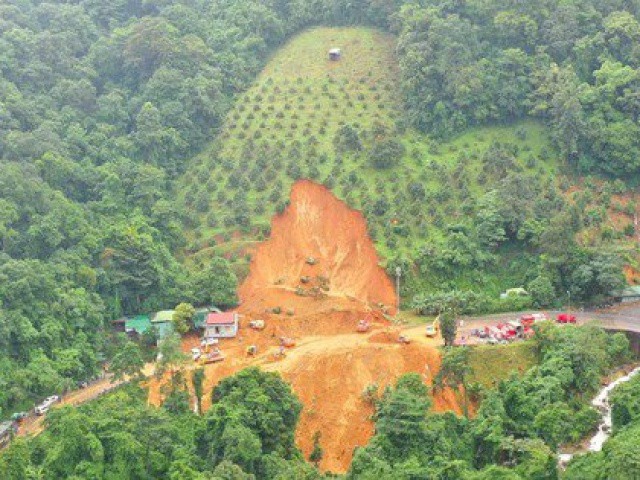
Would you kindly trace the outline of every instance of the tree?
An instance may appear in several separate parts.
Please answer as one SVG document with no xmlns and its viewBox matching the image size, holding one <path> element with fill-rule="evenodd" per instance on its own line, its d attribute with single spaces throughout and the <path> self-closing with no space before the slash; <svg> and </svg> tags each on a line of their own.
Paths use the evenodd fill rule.
<svg viewBox="0 0 640 480">
<path fill-rule="evenodd" d="M 136 379 L 141 377 L 144 366 L 144 361 L 139 346 L 131 341 L 127 341 L 120 350 L 113 358 L 110 364 L 110 370 L 114 375 L 113 380 L 119 380 L 128 377 Z"/>
<path fill-rule="evenodd" d="M 457 333 L 457 322 L 456 317 L 451 310 L 443 310 L 439 315 L 440 330 L 443 338 L 445 347 L 452 346 L 455 340 Z"/>
<path fill-rule="evenodd" d="M 463 405 L 464 415 L 468 417 L 468 403 L 467 380 L 468 376 L 472 373 L 472 369 L 469 363 L 469 350 L 465 347 L 448 347 L 445 350 L 438 373 L 434 379 L 434 388 L 441 389 L 446 386 L 455 389 L 463 388 Z"/>
<path fill-rule="evenodd" d="M 193 317 L 195 314 L 195 308 L 191 304 L 187 303 L 179 303 L 176 307 L 172 317 L 172 321 L 175 331 L 182 335 L 183 335 L 189 331 Z"/>
<path fill-rule="evenodd" d="M 309 456 L 309 461 L 313 462 L 317 467 L 319 463 L 323 456 L 323 450 L 320 444 L 321 433 L 320 431 L 316 431 L 313 436 L 313 447 L 311 452 Z"/>
<path fill-rule="evenodd" d="M 161 376 L 168 370 L 172 374 L 174 369 L 186 359 L 186 355 L 182 353 L 181 346 L 181 337 L 173 331 L 160 341 L 158 348 L 159 353 L 156 368 L 156 375 Z"/>
<path fill-rule="evenodd" d="M 197 400 L 197 404 L 198 414 L 202 416 L 202 404 L 203 388 L 203 384 L 205 377 L 205 372 L 204 368 L 200 367 L 195 369 L 192 373 L 192 381 L 195 395 Z"/>
<path fill-rule="evenodd" d="M 209 305 L 211 304 L 222 308 L 227 307 L 231 307 L 237 304 L 237 278 L 231 269 L 228 261 L 225 258 L 215 257 L 209 263 L 199 270 L 193 276 L 193 293 L 196 304 Z"/>
<path fill-rule="evenodd" d="M 345 124 L 338 129 L 333 141 L 336 152 L 341 153 L 347 151 L 358 151 L 362 150 L 362 144 L 359 137 L 358 132 L 352 125 Z"/>
<path fill-rule="evenodd" d="M 369 161 L 374 168 L 382 170 L 392 168 L 398 164 L 405 152 L 405 147 L 400 141 L 394 138 L 387 138 L 376 142 L 375 142 L 368 154 Z"/>
<path fill-rule="evenodd" d="M 241 432 L 247 443 L 255 443 L 250 435 L 254 435 L 263 454 L 273 453 L 285 459 L 290 459 L 298 454 L 294 441 L 294 433 L 302 405 L 293 394 L 290 386 L 283 382 L 277 374 L 264 372 L 253 367 L 243 370 L 234 376 L 223 379 L 212 391 L 212 408 L 207 411 L 206 418 L 207 426 L 204 440 L 210 453 L 209 459 L 214 465 L 226 458 L 225 447 L 232 438 L 231 432 Z M 244 470 L 255 474 L 254 470 Z M 248 464 L 250 459 L 245 456 Z"/>
<path fill-rule="evenodd" d="M 553 305 L 555 301 L 555 290 L 548 276 L 542 274 L 538 276 L 527 285 L 527 291 L 531 294 L 535 306 L 544 308 Z"/>
<path fill-rule="evenodd" d="M 399 378 L 394 390 L 383 395 L 376 413 L 376 431 L 381 435 L 387 437 L 394 447 L 401 451 L 405 448 L 408 452 L 415 449 L 425 440 L 425 419 L 431 403 L 423 383 L 418 374 L 406 374 Z M 423 384 L 423 388 L 415 388 L 418 384 Z"/>
</svg>

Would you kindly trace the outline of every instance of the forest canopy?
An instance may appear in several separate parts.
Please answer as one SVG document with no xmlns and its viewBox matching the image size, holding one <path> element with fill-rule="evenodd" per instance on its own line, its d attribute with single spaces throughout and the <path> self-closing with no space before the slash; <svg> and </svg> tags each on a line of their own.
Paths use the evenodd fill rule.
<svg viewBox="0 0 640 480">
<path fill-rule="evenodd" d="M 0 7 L 0 327 L 0 408 L 3 416 L 53 391 L 59 391 L 99 371 L 99 361 L 112 353 L 106 335 L 112 318 L 174 306 L 179 303 L 234 305 L 236 276 L 224 259 L 185 262 L 186 231 L 197 222 L 198 212 L 177 201 L 177 179 L 217 132 L 237 96 L 246 89 L 277 47 L 299 30 L 315 24 L 375 26 L 398 35 L 397 56 L 401 68 L 400 87 L 406 110 L 406 124 L 444 139 L 472 126 L 536 116 L 549 124 L 558 150 L 577 171 L 602 173 L 632 182 L 639 169 L 640 5 L 637 1 L 521 2 L 515 0 L 455 2 L 436 0 L 418 2 L 340 1 L 114 1 L 40 2 L 6 1 Z M 621 284 L 619 272 L 612 271 L 608 257 L 572 247 L 560 253 L 551 250 L 566 239 L 559 224 L 551 222 L 541 234 L 543 212 L 552 211 L 563 221 L 571 217 L 556 198 L 544 198 L 545 184 L 535 184 L 537 199 L 514 213 L 487 208 L 482 231 L 469 233 L 452 227 L 433 256 L 425 249 L 412 259 L 417 269 L 440 271 L 486 268 L 492 261 L 491 250 L 505 239 L 527 238 L 546 255 L 543 264 L 551 273 L 534 277 L 543 293 L 565 292 L 570 283 L 584 299 Z M 371 150 L 371 163 L 385 170 L 404 149 L 391 138 Z M 389 202 L 381 197 L 367 207 L 374 212 L 389 211 Z M 499 186 L 495 194 L 504 202 L 513 200 L 514 192 Z M 358 139 L 346 129 L 346 148 L 358 151 Z M 411 190 L 416 199 L 424 199 L 424 189 L 418 184 Z M 490 207 L 495 198 L 483 199 Z"/>
</svg>

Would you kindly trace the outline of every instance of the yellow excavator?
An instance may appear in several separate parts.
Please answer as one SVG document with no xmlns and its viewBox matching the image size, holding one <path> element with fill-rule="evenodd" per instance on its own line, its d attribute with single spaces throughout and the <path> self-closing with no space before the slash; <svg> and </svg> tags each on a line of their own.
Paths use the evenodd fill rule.
<svg viewBox="0 0 640 480">
<path fill-rule="evenodd" d="M 438 315 L 434 320 L 432 324 L 431 325 L 427 325 L 426 330 L 426 336 L 430 338 L 434 338 L 438 334 L 440 321 L 440 315 Z"/>
</svg>

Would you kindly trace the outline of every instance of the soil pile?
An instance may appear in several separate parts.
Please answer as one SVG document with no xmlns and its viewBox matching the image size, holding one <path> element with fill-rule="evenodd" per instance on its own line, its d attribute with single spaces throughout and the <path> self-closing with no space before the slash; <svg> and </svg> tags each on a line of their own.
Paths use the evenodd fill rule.
<svg viewBox="0 0 640 480">
<path fill-rule="evenodd" d="M 320 442 L 325 452 L 320 466 L 323 471 L 345 472 L 350 465 L 355 447 L 366 445 L 374 433 L 374 424 L 371 420 L 374 410 L 372 404 L 365 400 L 364 391 L 370 385 L 377 385 L 380 395 L 386 385 L 393 385 L 402 374 L 409 372 L 418 372 L 429 386 L 440 367 L 440 356 L 435 348 L 420 344 L 403 346 L 396 344 L 375 345 L 364 340 L 337 336 L 306 346 L 302 346 L 295 356 L 291 355 L 281 362 L 264 368 L 279 371 L 285 379 L 291 383 L 294 390 L 304 405 L 296 433 L 297 444 L 307 459 L 313 448 L 313 436 L 316 431 L 322 432 Z M 433 396 L 434 410 L 462 412 L 453 391 L 448 389 Z"/>
<path fill-rule="evenodd" d="M 325 187 L 306 180 L 300 180 L 293 185 L 289 205 L 284 212 L 273 219 L 270 238 L 258 246 L 251 263 L 249 275 L 239 290 L 242 313 L 262 313 L 276 309 L 302 315 L 331 311 L 366 311 L 373 308 L 394 312 L 395 296 L 393 284 L 379 264 L 379 260 L 373 244 L 367 233 L 365 220 L 361 213 L 351 209 L 343 202 L 338 199 Z"/>
</svg>

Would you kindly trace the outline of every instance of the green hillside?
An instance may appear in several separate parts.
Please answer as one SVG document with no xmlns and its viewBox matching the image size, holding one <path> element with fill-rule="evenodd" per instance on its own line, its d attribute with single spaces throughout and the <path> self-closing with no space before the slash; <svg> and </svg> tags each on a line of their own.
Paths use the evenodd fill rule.
<svg viewBox="0 0 640 480">
<path fill-rule="evenodd" d="M 229 113 L 218 138 L 195 161 L 182 180 L 186 207 L 199 212 L 199 222 L 190 234 L 190 251 L 202 255 L 224 254 L 230 257 L 242 273 L 249 257 L 243 254 L 244 248 L 267 233 L 271 216 L 285 204 L 291 183 L 299 178 L 311 178 L 326 185 L 351 206 L 364 212 L 377 247 L 383 258 L 413 257 L 421 246 L 444 240 L 449 223 L 466 223 L 481 196 L 509 171 L 521 171 L 541 185 L 547 183 L 558 166 L 544 126 L 531 121 L 511 125 L 472 129 L 448 142 L 441 143 L 406 127 L 402 115 L 393 37 L 375 30 L 364 28 L 314 28 L 296 36 L 277 52 L 249 90 L 241 96 Z M 342 49 L 342 58 L 338 61 L 328 60 L 328 50 L 334 47 Z M 389 159 L 390 165 L 374 165 L 374 158 Z M 503 166 L 495 156 L 505 156 Z M 502 278 L 506 286 L 512 281 Z"/>
</svg>

